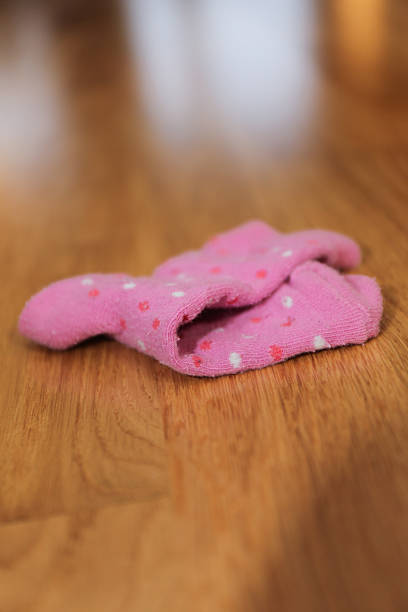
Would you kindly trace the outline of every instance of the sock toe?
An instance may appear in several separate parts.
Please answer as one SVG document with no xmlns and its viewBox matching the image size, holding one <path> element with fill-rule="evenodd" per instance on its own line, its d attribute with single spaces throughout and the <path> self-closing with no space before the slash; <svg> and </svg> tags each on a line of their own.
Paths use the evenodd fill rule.
<svg viewBox="0 0 408 612">
<path fill-rule="evenodd" d="M 19 318 L 18 329 L 25 336 L 39 343 L 54 349 L 64 349 L 76 344 L 92 336 L 104 333 L 116 333 L 120 327 L 120 319 L 113 306 L 114 302 L 116 279 L 108 275 L 94 275 L 83 277 L 76 277 L 51 284 L 32 297 L 26 304 Z"/>
</svg>

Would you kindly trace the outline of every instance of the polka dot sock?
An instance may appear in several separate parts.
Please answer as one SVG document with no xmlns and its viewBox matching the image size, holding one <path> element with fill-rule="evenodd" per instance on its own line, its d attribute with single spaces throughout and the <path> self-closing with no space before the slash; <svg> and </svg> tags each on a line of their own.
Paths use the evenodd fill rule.
<svg viewBox="0 0 408 612">
<path fill-rule="evenodd" d="M 65 349 L 95 335 L 107 333 L 117 340 L 153 357 L 182 373 L 200 376 L 217 376 L 262 367 L 283 361 L 298 354 L 350 344 L 360 344 L 377 335 L 382 312 L 381 292 L 375 280 L 362 275 L 343 275 L 336 269 L 346 269 L 360 263 L 359 247 L 346 236 L 320 230 L 281 234 L 260 221 L 253 221 L 211 239 L 201 250 L 188 252 L 169 260 L 157 268 L 151 277 L 132 277 L 125 275 L 90 274 L 57 282 L 42 290 L 28 301 L 20 317 L 18 330 L 28 338 L 54 349 Z"/>
</svg>

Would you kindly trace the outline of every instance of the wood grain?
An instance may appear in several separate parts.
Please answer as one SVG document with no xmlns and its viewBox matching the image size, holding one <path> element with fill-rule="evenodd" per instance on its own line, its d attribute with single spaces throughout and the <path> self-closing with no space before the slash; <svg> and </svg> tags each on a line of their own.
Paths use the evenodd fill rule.
<svg viewBox="0 0 408 612">
<path fill-rule="evenodd" d="M 0 347 L 0 612 L 170 612 L 199 611 L 400 612 L 408 610 L 408 420 L 407 211 L 408 189 L 408 7 L 404 1 L 260 2 L 176 2 L 55 1 L 3 3 L 0 10 L 0 265 L 2 284 Z M 186 378 L 109 339 L 99 338 L 65 352 L 52 352 L 23 340 L 16 332 L 16 319 L 26 299 L 44 285 L 66 276 L 95 271 L 147 274 L 166 257 L 199 245 L 211 235 L 257 216 L 283 231 L 320 227 L 349 234 L 362 245 L 364 260 L 359 272 L 378 277 L 386 304 L 380 337 L 364 345 L 306 355 L 263 370 L 214 380 Z"/>
</svg>

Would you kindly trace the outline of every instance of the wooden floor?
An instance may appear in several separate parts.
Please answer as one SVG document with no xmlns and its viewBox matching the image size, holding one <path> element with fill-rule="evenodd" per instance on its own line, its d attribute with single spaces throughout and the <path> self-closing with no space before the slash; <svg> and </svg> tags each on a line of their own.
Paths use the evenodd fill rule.
<svg viewBox="0 0 408 612">
<path fill-rule="evenodd" d="M 49 2 L 2 2 L 0 10 L 0 270 L 2 282 L 0 318 L 0 612 L 396 612 L 408 610 L 408 290 L 408 4 L 403 0 L 270 1 L 178 0 L 68 0 Z M 385 308 L 381 336 L 365 345 L 306 355 L 263 370 L 214 380 L 187 378 L 109 339 L 98 339 L 62 353 L 50 352 L 19 337 L 15 322 L 27 297 L 54 280 L 86 272 L 150 273 L 163 259 L 203 243 L 212 234 L 257 217 L 284 231 L 321 227 L 350 235 L 362 245 L 364 260 L 358 271 L 376 277 L 384 292 Z"/>
</svg>

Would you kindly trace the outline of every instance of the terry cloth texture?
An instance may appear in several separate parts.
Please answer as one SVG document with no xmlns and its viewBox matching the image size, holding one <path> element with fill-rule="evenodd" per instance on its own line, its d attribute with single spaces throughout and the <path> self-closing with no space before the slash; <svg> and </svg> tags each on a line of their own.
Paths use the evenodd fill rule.
<svg viewBox="0 0 408 612">
<path fill-rule="evenodd" d="M 150 277 L 133 277 L 123 274 L 88 274 L 53 283 L 32 297 L 25 306 L 19 320 L 19 331 L 32 340 L 54 349 L 65 349 L 97 334 L 107 334 L 119 341 L 157 359 L 175 370 L 189 375 L 213 377 L 268 366 L 302 353 L 351 344 L 361 344 L 378 334 L 382 310 L 381 292 L 375 280 L 366 276 L 342 274 L 338 271 L 350 268 L 360 263 L 360 249 L 353 240 L 334 232 L 314 230 L 282 234 L 260 221 L 252 221 L 211 239 L 199 250 L 186 252 L 167 261 L 158 267 Z"/>
</svg>

